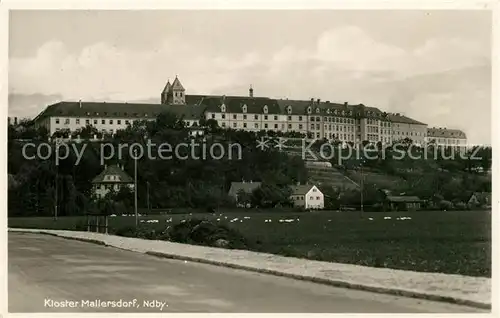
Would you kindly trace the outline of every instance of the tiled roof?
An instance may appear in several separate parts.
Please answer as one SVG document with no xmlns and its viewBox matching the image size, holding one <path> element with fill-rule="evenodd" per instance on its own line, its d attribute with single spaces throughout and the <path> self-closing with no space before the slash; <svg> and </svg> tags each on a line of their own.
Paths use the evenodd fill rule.
<svg viewBox="0 0 500 318">
<path fill-rule="evenodd" d="M 187 118 L 201 117 L 205 108 L 194 105 L 176 105 L 154 104 L 124 103 L 90 102 L 61 102 L 48 106 L 35 120 L 46 117 L 64 116 L 71 117 L 87 117 L 110 118 L 154 118 L 164 111 L 169 111 L 179 115 L 185 114 Z"/>
<path fill-rule="evenodd" d="M 167 93 L 171 91 L 172 86 L 168 80 L 167 83 L 163 91 L 163 93 Z"/>
<path fill-rule="evenodd" d="M 463 131 L 455 129 L 440 128 L 436 128 L 432 127 L 434 128 L 428 128 L 427 131 L 427 136 L 430 137 L 453 138 L 466 138 L 466 134 Z"/>
<path fill-rule="evenodd" d="M 342 104 L 332 103 L 328 101 L 324 102 L 311 100 L 307 101 L 299 100 L 290 100 L 286 99 L 277 101 L 283 114 L 288 113 L 288 107 L 291 107 L 291 114 L 307 114 L 310 106 L 311 110 L 311 115 L 317 114 L 322 115 L 342 116 L 351 117 L 368 117 L 384 119 L 385 117 L 385 113 L 374 107 L 368 107 L 362 104 L 356 105 L 349 105 L 346 103 Z"/>
<path fill-rule="evenodd" d="M 111 165 L 106 168 L 97 176 L 92 180 L 92 183 L 133 183 L 134 181 L 129 175 L 118 166 L 116 165 Z M 105 176 L 108 176 L 106 175 L 111 175 L 120 177 L 118 181 L 113 181 L 105 180 Z"/>
<path fill-rule="evenodd" d="M 181 83 L 180 84 L 180 80 L 176 77 L 172 84 L 172 90 L 180 90 L 185 91 L 185 90 Z"/>
<path fill-rule="evenodd" d="M 292 193 L 292 195 L 304 195 L 306 194 L 312 189 L 313 185 L 295 185 L 291 187 Z"/>
<path fill-rule="evenodd" d="M 261 185 L 261 182 L 232 182 L 231 185 L 228 195 L 235 197 L 242 189 L 245 193 L 251 193 Z"/>
<path fill-rule="evenodd" d="M 264 107 L 267 106 L 268 108 L 268 114 L 280 114 L 281 112 L 279 105 L 275 99 L 230 96 L 215 97 L 209 96 L 211 97 L 206 97 L 200 102 L 207 106 L 207 112 L 220 112 L 220 107 L 223 103 L 226 107 L 226 112 L 231 113 L 243 113 L 243 106 L 246 105 L 247 109 L 246 113 L 255 114 L 263 114 Z"/>
<path fill-rule="evenodd" d="M 427 124 L 420 122 L 411 118 L 407 117 L 403 115 L 397 114 L 388 114 L 388 118 L 391 122 L 400 123 L 414 124 L 423 125 L 427 125 Z"/>
</svg>

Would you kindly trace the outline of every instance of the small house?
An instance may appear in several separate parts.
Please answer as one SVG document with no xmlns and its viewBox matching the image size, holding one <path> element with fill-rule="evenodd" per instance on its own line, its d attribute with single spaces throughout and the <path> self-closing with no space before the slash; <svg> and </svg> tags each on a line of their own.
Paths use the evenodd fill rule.
<svg viewBox="0 0 500 318">
<path fill-rule="evenodd" d="M 96 198 L 102 198 L 106 196 L 110 191 L 114 191 L 118 192 L 123 187 L 127 187 L 132 190 L 134 189 L 134 180 L 123 170 L 123 166 L 121 167 L 117 165 L 113 165 L 109 166 L 105 166 L 105 169 L 97 176 L 92 180 L 92 186 L 93 193 Z"/>
<path fill-rule="evenodd" d="M 261 182 L 245 181 L 241 181 L 243 182 L 232 182 L 228 194 L 231 197 L 238 203 L 240 198 L 237 196 L 243 192 L 246 194 L 251 195 L 253 191 L 261 186 Z"/>
<path fill-rule="evenodd" d="M 324 196 L 322 192 L 314 185 L 301 185 L 299 184 L 292 187 L 292 193 L 290 198 L 293 203 L 295 207 L 300 207 L 306 209 L 324 209 Z"/>
<path fill-rule="evenodd" d="M 382 204 L 384 208 L 384 211 L 409 211 L 420 210 L 423 202 L 425 201 L 416 196 L 410 196 L 402 194 L 398 195 L 393 195 L 390 191 L 386 190 L 381 190 L 382 196 Z"/>
</svg>

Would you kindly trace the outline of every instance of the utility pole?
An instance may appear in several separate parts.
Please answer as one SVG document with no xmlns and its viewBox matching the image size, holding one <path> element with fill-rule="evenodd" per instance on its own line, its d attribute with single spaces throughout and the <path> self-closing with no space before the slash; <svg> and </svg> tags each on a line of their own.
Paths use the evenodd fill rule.
<svg viewBox="0 0 500 318">
<path fill-rule="evenodd" d="M 363 168 L 363 164 L 364 162 L 363 159 L 360 166 L 361 170 L 361 179 L 360 186 L 361 184 L 360 191 L 360 195 L 361 199 L 360 208 L 361 216 L 363 216 L 364 208 L 364 181 Z"/>
<path fill-rule="evenodd" d="M 137 151 L 138 150 L 134 149 L 134 191 L 134 196 L 135 214 L 135 221 L 136 229 L 138 226 L 138 219 L 137 200 Z"/>
<path fill-rule="evenodd" d="M 55 162 L 56 175 L 55 180 L 55 203 L 54 216 L 54 220 L 57 221 L 58 213 L 58 162 Z M 59 158 L 59 153 L 58 155 L 60 141 L 57 139 L 56 138 L 55 146 L 56 154 L 56 158 Z"/>
</svg>

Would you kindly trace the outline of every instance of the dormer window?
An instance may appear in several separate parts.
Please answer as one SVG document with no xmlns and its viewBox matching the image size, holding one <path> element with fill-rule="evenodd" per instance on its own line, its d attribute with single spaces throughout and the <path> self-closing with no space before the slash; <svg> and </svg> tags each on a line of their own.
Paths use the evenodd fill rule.
<svg viewBox="0 0 500 318">
<path fill-rule="evenodd" d="M 263 108 L 264 113 L 267 114 L 268 112 L 268 107 L 266 104 Z"/>
<path fill-rule="evenodd" d="M 289 105 L 287 108 L 288 115 L 289 114 L 293 113 L 292 112 L 292 107 Z"/>
<path fill-rule="evenodd" d="M 332 112 L 336 115 L 337 115 L 337 111 L 336 109 Z"/>
<path fill-rule="evenodd" d="M 221 107 L 221 112 L 226 112 L 226 108 L 225 104 L 222 104 Z"/>
<path fill-rule="evenodd" d="M 327 109 L 326 113 L 327 111 L 327 114 L 330 114 L 330 109 Z"/>
<path fill-rule="evenodd" d="M 247 106 L 245 103 L 242 107 L 242 109 L 243 113 L 247 113 Z"/>
<path fill-rule="evenodd" d="M 308 107 L 307 110 L 308 113 L 310 114 L 312 110 L 311 111 L 311 107 Z"/>
<path fill-rule="evenodd" d="M 352 111 L 351 111 L 349 111 L 349 115 L 351 115 L 352 117 L 353 113 Z"/>
<path fill-rule="evenodd" d="M 320 113 L 320 108 L 316 108 L 316 113 Z"/>
<path fill-rule="evenodd" d="M 345 111 L 343 109 L 342 114 L 343 115 L 345 115 Z"/>
</svg>

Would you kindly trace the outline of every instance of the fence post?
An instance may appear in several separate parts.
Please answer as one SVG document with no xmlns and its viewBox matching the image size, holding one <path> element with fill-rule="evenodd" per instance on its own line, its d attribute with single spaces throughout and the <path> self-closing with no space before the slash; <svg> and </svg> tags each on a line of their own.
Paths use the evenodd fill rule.
<svg viewBox="0 0 500 318">
<path fill-rule="evenodd" d="M 96 232 L 99 233 L 99 216 L 97 216 L 96 219 Z"/>
</svg>

